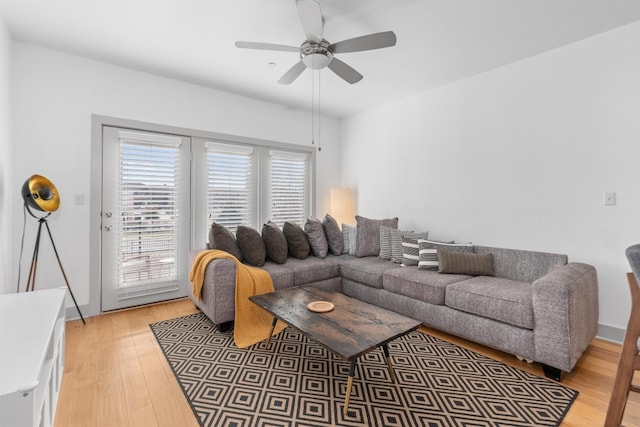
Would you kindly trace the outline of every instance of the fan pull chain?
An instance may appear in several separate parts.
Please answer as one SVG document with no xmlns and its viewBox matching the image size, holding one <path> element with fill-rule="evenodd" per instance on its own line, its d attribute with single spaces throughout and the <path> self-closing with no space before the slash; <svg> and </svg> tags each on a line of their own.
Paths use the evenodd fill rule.
<svg viewBox="0 0 640 427">
<path fill-rule="evenodd" d="M 311 142 L 314 146 L 317 138 L 318 143 L 317 147 L 318 151 L 322 150 L 320 145 L 321 141 L 321 120 L 320 105 L 321 99 L 320 95 L 321 91 L 321 87 L 320 70 L 312 70 L 312 84 L 311 107 L 311 133 L 312 135 Z M 316 72 L 318 77 L 316 86 Z"/>
<path fill-rule="evenodd" d="M 321 72 L 322 71 L 318 70 L 318 90 L 317 97 L 318 101 L 317 106 L 317 125 L 318 145 L 318 151 L 322 151 L 321 144 Z"/>
<path fill-rule="evenodd" d="M 313 69 L 311 75 L 312 81 L 311 106 L 311 141 L 312 145 L 315 145 L 315 89 L 315 72 Z"/>
</svg>

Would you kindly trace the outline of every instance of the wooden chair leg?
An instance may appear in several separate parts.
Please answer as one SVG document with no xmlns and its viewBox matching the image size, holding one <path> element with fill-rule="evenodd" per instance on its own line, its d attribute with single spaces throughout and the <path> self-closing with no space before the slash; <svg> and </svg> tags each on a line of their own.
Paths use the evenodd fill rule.
<svg viewBox="0 0 640 427">
<path fill-rule="evenodd" d="M 632 308 L 621 353 L 616 376 L 605 421 L 604 427 L 617 427 L 621 424 L 628 397 L 630 390 L 639 391 L 638 387 L 632 385 L 633 376 L 635 371 L 640 369 L 640 357 L 638 349 L 638 340 L 640 336 L 640 290 L 633 273 L 628 273 L 627 276 L 632 297 Z"/>
<path fill-rule="evenodd" d="M 617 427 L 621 424 L 629 393 L 634 372 L 633 364 L 633 360 L 637 353 L 631 346 L 625 346 L 622 350 L 619 364 L 605 421 L 605 427 Z"/>
</svg>

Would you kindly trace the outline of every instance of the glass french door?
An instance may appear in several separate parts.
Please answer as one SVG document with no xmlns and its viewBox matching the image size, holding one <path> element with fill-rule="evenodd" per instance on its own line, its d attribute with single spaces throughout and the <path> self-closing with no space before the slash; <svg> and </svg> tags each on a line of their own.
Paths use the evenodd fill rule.
<svg viewBox="0 0 640 427">
<path fill-rule="evenodd" d="M 101 255 L 101 310 L 106 311 L 124 308 L 186 296 L 188 277 L 189 225 L 190 137 L 116 128 L 104 126 L 103 131 L 103 153 Z"/>
</svg>

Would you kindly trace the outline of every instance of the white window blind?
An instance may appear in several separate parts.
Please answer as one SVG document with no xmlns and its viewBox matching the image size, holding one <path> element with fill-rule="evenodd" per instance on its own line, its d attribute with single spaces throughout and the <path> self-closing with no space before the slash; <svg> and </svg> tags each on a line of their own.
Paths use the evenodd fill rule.
<svg viewBox="0 0 640 427">
<path fill-rule="evenodd" d="M 255 176 L 252 158 L 254 151 L 252 147 L 218 143 L 208 143 L 207 148 L 207 199 L 206 203 L 208 227 L 213 221 L 223 225 L 235 234 L 238 224 L 252 224 L 255 217 L 255 198 L 253 181 Z"/>
<path fill-rule="evenodd" d="M 118 230 L 119 282 L 121 288 L 151 282 L 177 280 L 178 217 L 178 203 L 176 191 L 181 171 L 179 167 L 179 150 L 182 139 L 169 136 L 151 138 L 139 137 L 134 133 L 121 132 L 120 139 L 119 202 L 120 216 Z"/>
<path fill-rule="evenodd" d="M 308 154 L 275 150 L 269 150 L 270 182 L 270 218 L 280 226 L 286 221 L 293 221 L 302 226 L 307 218 L 308 194 L 308 184 L 307 180 L 308 170 Z"/>
</svg>

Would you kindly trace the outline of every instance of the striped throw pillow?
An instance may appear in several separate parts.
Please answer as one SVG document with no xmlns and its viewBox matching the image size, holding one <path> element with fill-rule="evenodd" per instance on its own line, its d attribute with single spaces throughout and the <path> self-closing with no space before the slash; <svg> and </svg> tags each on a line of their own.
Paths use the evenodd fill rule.
<svg viewBox="0 0 640 427">
<path fill-rule="evenodd" d="M 449 251 L 473 253 L 473 245 L 469 243 L 450 243 L 433 241 L 422 239 L 418 239 L 419 253 L 418 269 L 427 270 L 438 271 L 439 267 L 438 256 L 438 249 L 441 248 Z"/>
<path fill-rule="evenodd" d="M 342 230 L 344 242 L 343 252 L 352 255 L 356 255 L 356 248 L 357 230 L 356 226 L 344 224 L 342 226 Z"/>
<path fill-rule="evenodd" d="M 382 259 L 391 260 L 392 256 L 392 247 L 391 232 L 392 228 L 384 225 L 380 225 L 380 245 L 379 258 Z"/>
<path fill-rule="evenodd" d="M 416 233 L 413 231 L 404 231 L 396 229 L 390 229 L 391 239 L 391 258 L 392 262 L 397 263 L 403 263 L 403 250 L 402 241 L 403 237 L 410 238 L 417 238 L 428 239 L 428 232 Z"/>
<path fill-rule="evenodd" d="M 402 240 L 402 249 L 403 253 L 402 264 L 406 266 L 414 266 L 418 265 L 419 261 L 419 245 L 418 238 L 404 237 L 403 235 Z"/>
</svg>

